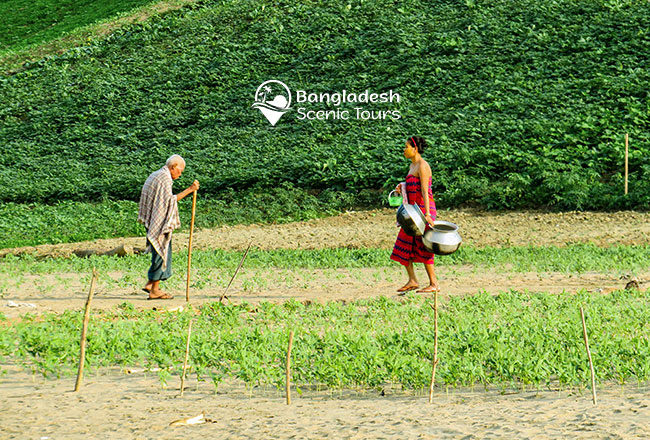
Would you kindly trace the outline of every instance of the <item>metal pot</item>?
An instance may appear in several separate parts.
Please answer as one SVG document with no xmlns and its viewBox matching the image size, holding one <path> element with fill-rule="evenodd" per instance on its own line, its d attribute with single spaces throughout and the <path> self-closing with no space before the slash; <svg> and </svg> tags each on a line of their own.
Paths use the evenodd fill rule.
<svg viewBox="0 0 650 440">
<path fill-rule="evenodd" d="M 462 242 L 462 239 L 458 232 L 458 226 L 453 223 L 445 221 L 434 221 L 434 225 L 432 229 L 428 229 L 424 234 L 422 238 L 423 243 L 426 249 L 437 255 L 448 255 L 454 253 L 460 246 Z"/>
<path fill-rule="evenodd" d="M 421 236 L 424 234 L 426 227 L 426 220 L 421 210 L 417 204 L 402 204 L 397 211 L 397 221 L 407 235 L 412 236 Z"/>
</svg>

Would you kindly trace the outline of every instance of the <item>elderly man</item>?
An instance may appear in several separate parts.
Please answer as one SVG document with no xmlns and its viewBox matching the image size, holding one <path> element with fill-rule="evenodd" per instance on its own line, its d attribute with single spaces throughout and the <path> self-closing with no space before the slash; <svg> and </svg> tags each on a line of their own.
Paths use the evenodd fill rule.
<svg viewBox="0 0 650 440">
<path fill-rule="evenodd" d="M 188 188 L 175 196 L 172 191 L 173 180 L 178 179 L 181 175 L 185 168 L 185 161 L 180 155 L 172 155 L 167 161 L 165 166 L 151 174 L 144 183 L 139 204 L 138 221 L 144 224 L 147 231 L 147 250 L 152 252 L 151 266 L 148 272 L 148 282 L 143 289 L 149 294 L 148 299 L 170 299 L 174 297 L 161 291 L 159 287 L 160 280 L 167 280 L 171 276 L 172 244 L 172 231 L 180 227 L 177 202 L 193 192 L 199 190 L 199 183 L 196 179 Z"/>
</svg>

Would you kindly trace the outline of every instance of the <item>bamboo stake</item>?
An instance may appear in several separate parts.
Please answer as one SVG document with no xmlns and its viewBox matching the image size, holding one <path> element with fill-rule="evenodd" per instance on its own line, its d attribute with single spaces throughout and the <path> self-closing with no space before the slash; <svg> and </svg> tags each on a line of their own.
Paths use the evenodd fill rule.
<svg viewBox="0 0 650 440">
<path fill-rule="evenodd" d="M 182 374 L 181 378 L 180 393 L 181 398 L 184 392 L 184 386 L 187 366 L 188 362 L 190 345 L 190 341 L 192 325 L 192 320 L 190 320 L 188 328 L 188 332 L 186 344 L 186 348 L 184 361 Z"/>
<path fill-rule="evenodd" d="M 80 357 L 79 361 L 78 372 L 74 389 L 74 393 L 80 389 L 83 376 L 83 372 L 85 360 L 86 342 L 86 337 L 89 320 L 90 306 L 93 297 L 97 276 L 96 270 L 93 266 L 93 269 L 88 297 L 86 302 L 83 321 L 80 344 Z"/>
<path fill-rule="evenodd" d="M 186 293 L 186 302 L 189 302 L 190 272 L 191 272 L 191 263 L 192 245 L 195 214 L 196 205 L 197 193 L 196 189 L 193 193 L 192 208 L 191 220 L 189 241 L 188 248 L 188 266 L 187 270 Z"/>
<path fill-rule="evenodd" d="M 227 298 L 226 295 L 228 291 L 238 272 L 242 266 L 252 245 L 252 241 L 250 241 L 248 246 L 239 264 L 223 294 L 221 296 L 219 301 L 222 302 L 224 298 Z"/>
<path fill-rule="evenodd" d="M 436 368 L 439 360 L 438 359 L 438 292 L 434 290 L 434 305 L 432 306 L 434 310 L 434 349 L 432 371 L 432 375 L 430 383 L 429 392 L 429 404 L 433 403 L 433 395 L 434 389 Z"/>
<path fill-rule="evenodd" d="M 291 404 L 290 382 L 291 356 L 292 345 L 293 343 L 294 332 L 292 329 L 290 332 L 288 346 L 286 362 L 286 384 L 285 388 L 287 405 Z"/>
<path fill-rule="evenodd" d="M 628 193 L 628 166 L 629 150 L 628 146 L 629 142 L 629 137 L 627 133 L 625 135 L 625 195 L 629 194 Z"/>
<path fill-rule="evenodd" d="M 595 373 L 588 341 L 587 330 L 585 320 L 584 312 L 582 306 L 580 308 L 583 330 L 583 334 L 590 367 L 591 375 L 591 380 L 592 394 L 593 404 L 596 405 L 597 403 L 595 383 Z"/>
</svg>

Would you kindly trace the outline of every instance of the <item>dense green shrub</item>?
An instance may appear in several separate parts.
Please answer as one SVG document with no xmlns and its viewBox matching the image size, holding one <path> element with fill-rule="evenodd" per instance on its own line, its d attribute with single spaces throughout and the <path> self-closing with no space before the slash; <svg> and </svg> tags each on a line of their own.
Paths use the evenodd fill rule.
<svg viewBox="0 0 650 440">
<path fill-rule="evenodd" d="M 181 185 L 200 178 L 204 194 L 254 187 L 271 188 L 287 181 L 303 189 L 356 191 L 389 187 L 404 177 L 408 165 L 400 155 L 406 136 L 417 133 L 428 138 L 432 147 L 424 156 L 432 165 L 437 201 L 444 206 L 473 202 L 492 209 L 543 206 L 564 209 L 650 208 L 650 113 L 648 109 L 650 9 L 645 2 L 600 0 L 430 1 L 276 2 L 272 7 L 259 0 L 221 2 L 206 1 L 118 31 L 107 39 L 28 66 L 24 71 L 0 80 L 0 184 L 3 202 L 51 202 L 59 200 L 137 199 L 143 180 L 173 152 L 183 153 L 189 163 Z M 291 88 L 319 92 L 396 90 L 403 99 L 394 107 L 404 117 L 395 121 L 299 121 L 291 111 L 274 128 L 251 106 L 257 85 L 268 79 L 284 80 Z M 623 133 L 631 134 L 630 195 L 623 198 Z"/>
</svg>

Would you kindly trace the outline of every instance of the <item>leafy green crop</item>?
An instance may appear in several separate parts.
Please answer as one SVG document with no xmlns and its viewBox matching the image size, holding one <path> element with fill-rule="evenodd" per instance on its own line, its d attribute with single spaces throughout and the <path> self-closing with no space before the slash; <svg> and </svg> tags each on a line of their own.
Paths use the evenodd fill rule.
<svg viewBox="0 0 650 440">
<path fill-rule="evenodd" d="M 227 306 L 217 303 L 202 305 L 193 328 L 190 364 L 199 379 L 211 379 L 216 385 L 226 377 L 237 377 L 249 384 L 271 383 L 281 387 L 284 380 L 283 362 L 289 329 L 296 331 L 292 358 L 293 378 L 297 384 L 323 384 L 335 387 L 365 386 L 372 387 L 392 382 L 411 388 L 423 388 L 430 379 L 433 344 L 433 315 L 430 298 L 419 297 L 400 302 L 381 297 L 347 304 L 331 303 L 306 305 L 293 301 L 281 305 L 273 304 Z M 444 299 L 440 309 L 438 383 L 452 385 L 493 384 L 586 384 L 589 376 L 578 309 L 579 303 L 585 306 L 592 354 L 599 381 L 647 381 L 650 377 L 650 310 L 648 306 L 650 292 L 622 291 L 606 295 L 593 295 L 583 292 L 576 295 L 532 294 L 512 291 L 495 296 L 485 294 Z M 174 313 L 136 310 L 126 302 L 120 311 L 93 314 L 89 328 L 86 365 L 90 368 L 116 365 L 158 367 L 177 375 L 182 364 L 186 328 L 195 311 Z M 0 355 L 8 356 L 43 374 L 68 374 L 73 372 L 79 348 L 78 338 L 82 313 L 67 312 L 62 315 L 47 315 L 43 321 L 26 320 L 0 329 Z"/>
<path fill-rule="evenodd" d="M 306 3 L 249 1 L 206 1 L 118 31 L 106 39 L 27 66 L 24 71 L 0 80 L 0 184 L 3 202 L 53 202 L 63 200 L 137 200 L 143 180 L 172 153 L 181 153 L 189 161 L 181 186 L 198 177 L 205 194 L 215 195 L 226 189 L 273 188 L 285 181 L 314 192 L 330 189 L 355 193 L 362 189 L 387 189 L 404 177 L 408 164 L 400 155 L 407 135 L 424 135 L 432 146 L 424 156 L 431 163 L 436 200 L 444 206 L 475 202 L 492 209 L 543 206 L 564 209 L 650 208 L 650 114 L 648 107 L 650 10 L 642 0 L 516 0 L 449 2 L 365 0 L 346 3 L 315 1 Z M 403 98 L 392 106 L 403 118 L 393 121 L 298 121 L 298 111 L 290 112 L 273 128 L 251 105 L 256 87 L 269 78 L 283 80 L 292 88 L 318 92 L 395 90 Z M 630 195 L 623 197 L 623 134 L 631 136 Z"/>
<path fill-rule="evenodd" d="M 590 244 L 576 244 L 565 247 L 545 246 L 528 246 L 497 248 L 493 247 L 478 248 L 471 246 L 464 246 L 450 256 L 436 257 L 436 266 L 462 266 L 469 265 L 485 269 L 492 268 L 517 272 L 561 272 L 566 273 L 605 272 L 621 272 L 646 270 L 650 265 L 650 246 L 615 246 L 603 248 Z M 283 249 L 266 251 L 252 248 L 247 256 L 246 267 L 285 269 L 308 269 L 390 267 L 398 264 L 389 259 L 391 249 L 359 249 L 341 248 L 306 250 Z M 27 273 L 34 274 L 76 272 L 87 273 L 94 267 L 103 272 L 121 271 L 137 277 L 149 265 L 150 254 L 121 257 L 93 256 L 86 258 L 77 257 L 37 259 L 27 254 L 20 256 L 9 255 L 0 261 L 0 274 Z M 197 249 L 192 252 L 192 266 L 197 270 L 223 269 L 234 270 L 241 260 L 243 252 Z M 174 266 L 183 267 L 187 264 L 187 251 L 174 254 Z"/>
</svg>

